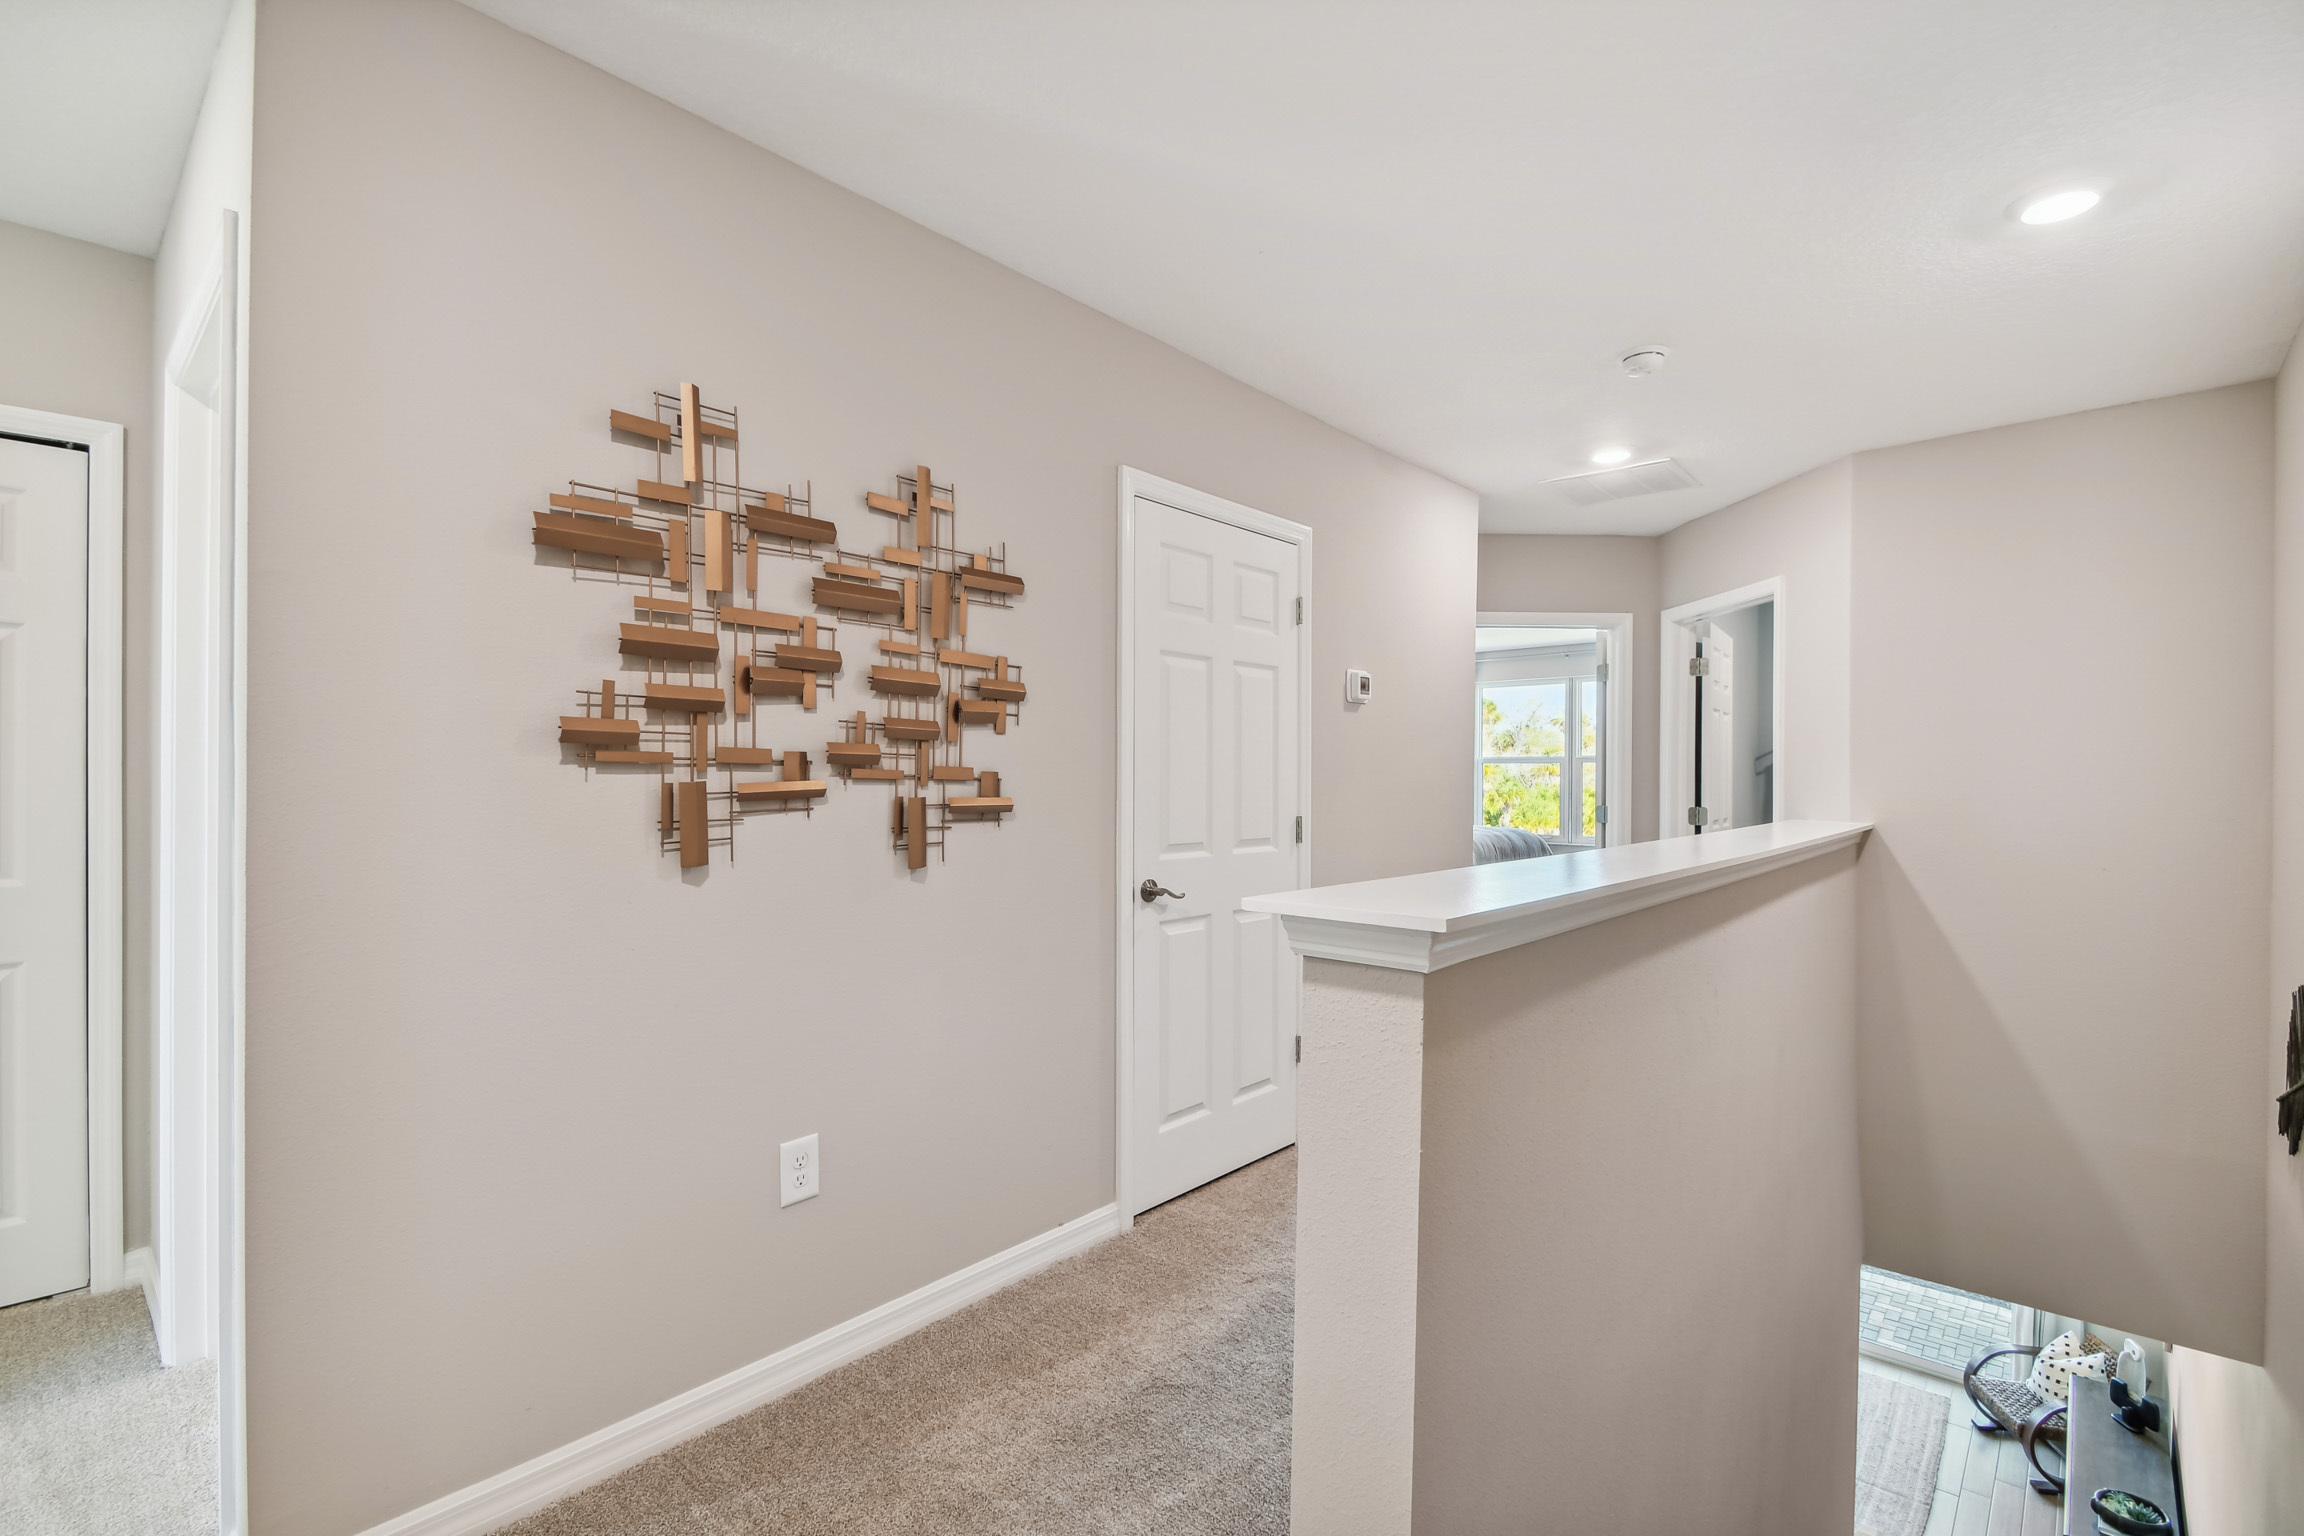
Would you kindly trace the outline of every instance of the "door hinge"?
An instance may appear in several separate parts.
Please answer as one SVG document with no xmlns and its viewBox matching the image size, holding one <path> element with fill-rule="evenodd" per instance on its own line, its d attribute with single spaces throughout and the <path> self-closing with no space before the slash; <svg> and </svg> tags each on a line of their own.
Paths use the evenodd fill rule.
<svg viewBox="0 0 2304 1536">
<path fill-rule="evenodd" d="M 1296 843 L 1300 844 L 1304 842 L 1304 818 L 1300 815 L 1295 817 L 1294 839 Z"/>
<path fill-rule="evenodd" d="M 1302 1039 L 1301 1035 L 1296 1035 L 1294 1042 L 1294 1049 L 1295 1061 L 1300 1064 L 1302 1057 Z"/>
<path fill-rule="evenodd" d="M 1690 807 L 1687 813 L 1688 823 L 1692 826 L 1702 826 L 1705 820 L 1706 812 L 1703 806 L 1699 805 Z"/>
<path fill-rule="evenodd" d="M 1699 677 L 1708 675 L 1709 669 L 1708 658 L 1696 657 L 1689 661 L 1689 675 Z"/>
<path fill-rule="evenodd" d="M 1610 668 L 1608 664 L 1603 662 L 1596 665 L 1595 676 L 1597 681 L 1604 683 L 1608 680 Z"/>
<path fill-rule="evenodd" d="M 1595 820 L 1597 825 L 1604 826 L 1608 823 L 1608 807 L 1604 803 L 1595 807 Z"/>
<path fill-rule="evenodd" d="M 1300 627 L 1304 621 L 1304 601 L 1302 596 L 1297 596 L 1294 601 L 1295 613 L 1295 623 Z"/>
</svg>

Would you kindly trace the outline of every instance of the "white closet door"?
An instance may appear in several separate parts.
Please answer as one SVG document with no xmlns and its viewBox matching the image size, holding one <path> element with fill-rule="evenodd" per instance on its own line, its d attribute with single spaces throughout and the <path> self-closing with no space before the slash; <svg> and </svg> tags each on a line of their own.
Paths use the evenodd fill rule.
<svg viewBox="0 0 2304 1536">
<path fill-rule="evenodd" d="M 1240 910 L 1241 898 L 1296 888 L 1298 789 L 1297 546 L 1139 497 L 1135 504 L 1135 867 L 1128 872 L 1133 912 L 1133 1205 L 1144 1210 L 1295 1141 L 1295 1048 L 1299 967 L 1274 916 Z M 1176 894 L 1143 901 L 1133 891 L 1145 879 Z"/>
<path fill-rule="evenodd" d="M 77 1288 L 89 1282 L 86 861 L 88 465 L 83 452 L 0 438 L 0 1306 Z"/>
</svg>

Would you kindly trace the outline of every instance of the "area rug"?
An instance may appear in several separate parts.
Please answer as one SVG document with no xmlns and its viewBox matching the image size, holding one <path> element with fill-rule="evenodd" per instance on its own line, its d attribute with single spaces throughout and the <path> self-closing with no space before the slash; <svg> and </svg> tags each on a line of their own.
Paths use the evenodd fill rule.
<svg viewBox="0 0 2304 1536">
<path fill-rule="evenodd" d="M 1854 1528 L 1859 1536 L 1924 1536 L 1931 1512 L 1948 1423 L 1948 1406 L 1945 1397 L 1883 1376 L 1860 1371 Z"/>
</svg>

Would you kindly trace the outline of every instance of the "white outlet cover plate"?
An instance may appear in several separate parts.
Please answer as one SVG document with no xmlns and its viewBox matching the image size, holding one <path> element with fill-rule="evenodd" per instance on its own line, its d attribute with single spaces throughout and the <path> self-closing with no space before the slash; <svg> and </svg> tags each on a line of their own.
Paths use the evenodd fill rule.
<svg viewBox="0 0 2304 1536">
<path fill-rule="evenodd" d="M 816 1197 L 820 1190 L 819 1135 L 812 1133 L 804 1137 L 781 1144 L 779 1151 L 780 1183 L 781 1190 L 780 1207 Z"/>
</svg>

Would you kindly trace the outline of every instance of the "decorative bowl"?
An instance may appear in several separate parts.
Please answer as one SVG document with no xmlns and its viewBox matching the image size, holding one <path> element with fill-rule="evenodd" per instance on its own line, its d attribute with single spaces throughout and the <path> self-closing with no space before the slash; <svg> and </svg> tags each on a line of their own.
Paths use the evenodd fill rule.
<svg viewBox="0 0 2304 1536">
<path fill-rule="evenodd" d="M 2166 1516 L 2159 1506 L 2137 1495 L 2119 1489 L 2100 1488 L 2091 1496 L 2090 1507 L 2104 1525 L 2124 1536 L 2164 1536 L 2173 1529 Z"/>
</svg>

